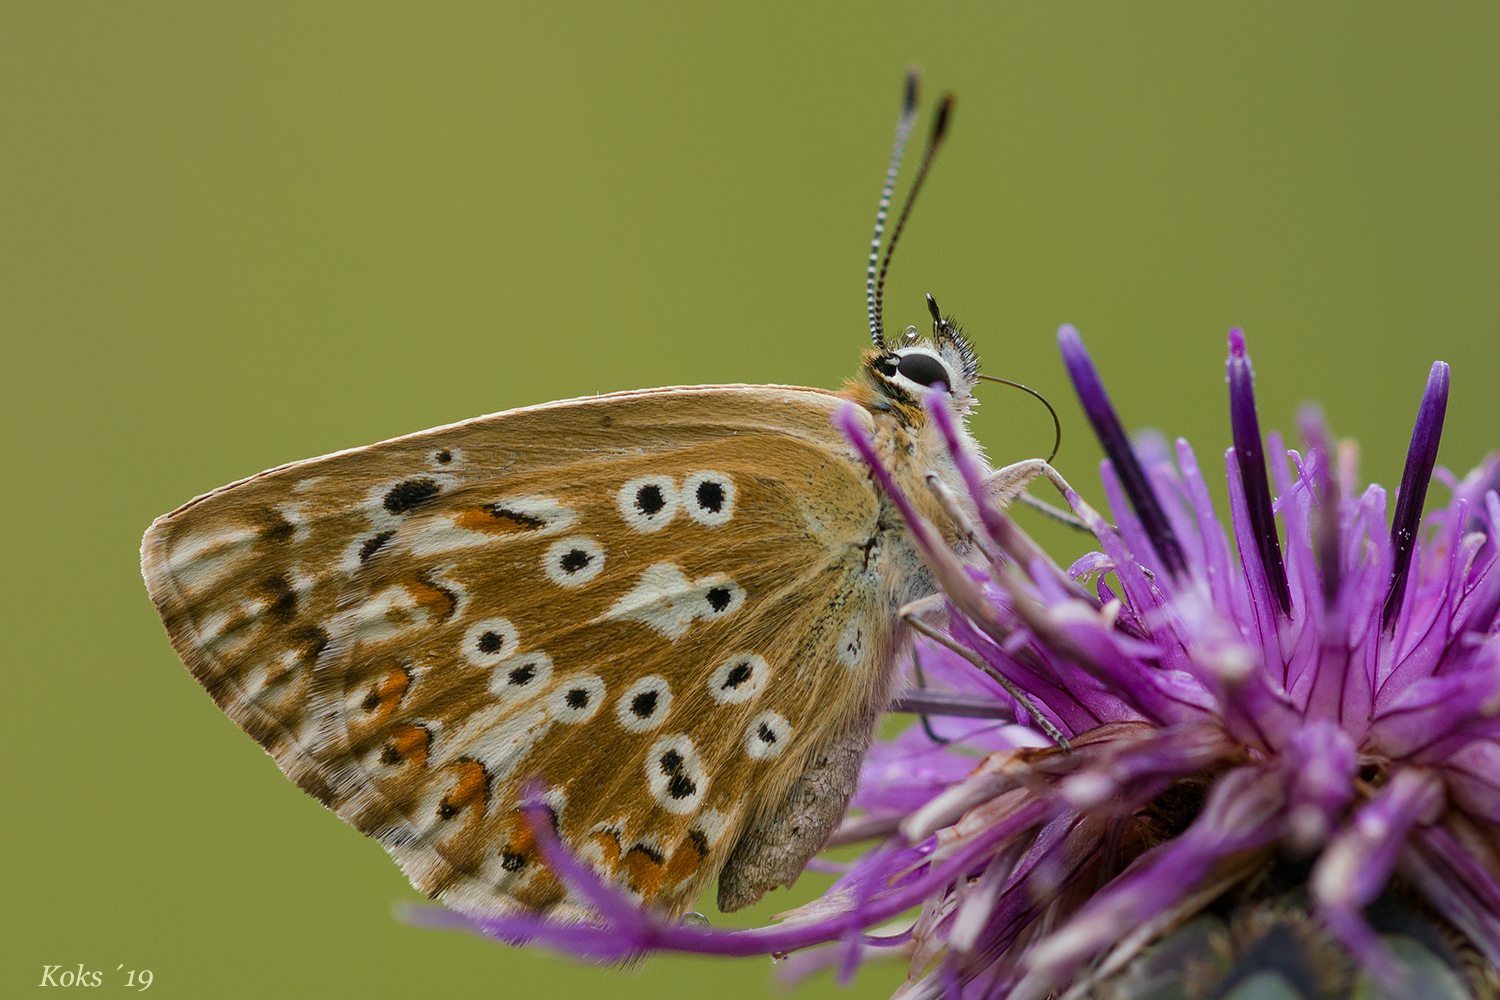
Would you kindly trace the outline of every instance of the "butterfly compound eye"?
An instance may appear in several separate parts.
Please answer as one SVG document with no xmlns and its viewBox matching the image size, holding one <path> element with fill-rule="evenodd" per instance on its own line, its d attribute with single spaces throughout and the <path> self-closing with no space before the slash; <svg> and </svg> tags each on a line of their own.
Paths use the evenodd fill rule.
<svg viewBox="0 0 1500 1000">
<path fill-rule="evenodd" d="M 898 373 L 911 381 L 920 385 L 927 386 L 940 382 L 952 388 L 952 378 L 945 365 L 930 355 L 923 353 L 913 353 L 902 356 L 897 367 Z"/>
</svg>

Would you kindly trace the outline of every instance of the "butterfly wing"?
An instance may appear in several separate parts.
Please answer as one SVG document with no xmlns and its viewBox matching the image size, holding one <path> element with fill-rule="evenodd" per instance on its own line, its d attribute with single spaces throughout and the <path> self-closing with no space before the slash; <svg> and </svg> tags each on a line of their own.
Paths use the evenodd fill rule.
<svg viewBox="0 0 1500 1000">
<path fill-rule="evenodd" d="M 746 827 L 773 807 L 827 745 L 887 695 L 892 596 L 870 558 L 879 532 L 879 500 L 828 418 L 842 402 L 834 393 L 789 387 L 723 386 L 615 394 L 511 411 L 283 467 L 203 496 L 152 524 L 143 544 L 143 572 L 176 649 L 219 706 L 262 745 L 298 785 L 390 850 L 419 889 L 474 911 L 570 906 L 567 892 L 542 865 L 515 805 L 527 781 L 541 783 L 564 843 L 644 901 L 678 911 L 714 876 Z"/>
</svg>

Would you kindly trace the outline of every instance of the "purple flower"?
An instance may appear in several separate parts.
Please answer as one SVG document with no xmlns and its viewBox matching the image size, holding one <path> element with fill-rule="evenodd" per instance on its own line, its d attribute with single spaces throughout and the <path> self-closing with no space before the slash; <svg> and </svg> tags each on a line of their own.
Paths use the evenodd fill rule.
<svg viewBox="0 0 1500 1000">
<path fill-rule="evenodd" d="M 1249 358 L 1239 329 L 1229 333 L 1230 417 L 1234 446 L 1225 453 L 1231 512 L 1225 529 L 1187 441 L 1128 440 L 1077 331 L 1063 327 L 1058 343 L 1085 410 L 1108 454 L 1100 469 L 1114 527 L 1058 479 L 1057 484 L 1101 547 L 1063 571 L 1001 512 L 978 503 L 975 557 L 961 561 L 902 497 L 851 415 L 841 424 L 907 522 L 948 602 L 944 642 L 921 641 L 913 683 L 896 707 L 929 714 L 894 740 L 875 745 L 836 844 L 879 839 L 824 895 L 773 927 L 733 932 L 668 921 L 637 909 L 556 844 L 546 821 L 533 824 L 548 861 L 596 905 L 599 921 L 559 926 L 521 915 L 478 922 L 485 933 L 611 961 L 658 949 L 748 956 L 832 945 L 795 955 L 782 967 L 793 975 L 832 965 L 846 979 L 866 957 L 899 954 L 912 970 L 899 996 L 1044 998 L 1072 985 L 1076 996 L 1141 959 L 1143 949 L 1215 902 L 1259 884 L 1273 866 L 1300 868 L 1307 909 L 1324 935 L 1387 990 L 1403 995 L 1410 972 L 1365 917 L 1393 879 L 1475 948 L 1492 975 L 1500 960 L 1500 635 L 1500 458 L 1492 457 L 1462 480 L 1434 468 L 1448 394 L 1448 366 L 1432 366 L 1390 526 L 1383 487 L 1357 488 L 1354 446 L 1335 443 L 1315 410 L 1300 415 L 1301 453 L 1258 428 Z M 975 498 L 983 495 L 978 462 L 964 452 L 944 395 L 935 391 L 926 402 Z M 1451 491 L 1448 506 L 1422 514 L 1434 473 Z M 1027 722 L 1062 737 L 1055 747 Z"/>
</svg>

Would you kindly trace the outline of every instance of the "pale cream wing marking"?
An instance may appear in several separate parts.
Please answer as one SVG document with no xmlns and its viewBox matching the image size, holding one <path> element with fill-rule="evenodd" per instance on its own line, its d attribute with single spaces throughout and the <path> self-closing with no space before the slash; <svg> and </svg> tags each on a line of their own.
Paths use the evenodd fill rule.
<svg viewBox="0 0 1500 1000">
<path fill-rule="evenodd" d="M 791 387 L 716 386 L 661 389 L 568 401 L 501 413 L 275 469 L 205 495 L 153 523 L 142 544 L 143 573 L 176 650 L 221 708 L 268 750 L 292 780 L 388 847 L 420 885 L 430 888 L 453 877 L 454 867 L 423 842 L 422 830 L 400 815 L 413 809 L 419 782 L 375 781 L 350 751 L 379 732 L 382 752 L 404 765 L 419 764 L 442 740 L 470 744 L 494 758 L 558 723 L 544 711 L 542 696 L 563 675 L 545 653 L 520 644 L 509 656 L 504 628 L 474 650 L 510 663 L 478 666 L 451 645 L 443 650 L 453 674 L 427 716 L 407 716 L 402 702 L 439 664 L 360 660 L 361 686 L 353 684 L 351 649 L 406 646 L 410 640 L 495 616 L 452 571 L 467 558 L 506 550 L 526 555 L 511 567 L 540 591 L 547 582 L 538 562 L 549 545 L 581 530 L 580 489 L 598 484 L 602 470 L 708 443 L 739 440 L 796 441 L 832 463 L 849 464 L 847 448 L 827 420 L 841 400 L 829 392 Z M 800 517 L 821 529 L 838 524 L 851 500 L 816 489 L 814 470 L 776 469 L 808 503 Z M 446 761 L 449 807 L 482 799 L 484 775 L 451 756 Z M 464 523 L 429 521 L 433 504 L 466 499 L 483 500 Z M 604 575 L 650 565 L 628 548 L 605 556 Z M 375 788 L 381 783 L 409 791 L 406 808 L 394 808 Z M 682 520 L 698 529 L 716 512 L 700 507 L 702 518 Z M 488 713 L 453 711 L 469 704 L 488 705 Z M 789 552 L 808 545 L 806 538 L 782 543 Z M 587 725 L 611 718 L 602 710 Z"/>
</svg>

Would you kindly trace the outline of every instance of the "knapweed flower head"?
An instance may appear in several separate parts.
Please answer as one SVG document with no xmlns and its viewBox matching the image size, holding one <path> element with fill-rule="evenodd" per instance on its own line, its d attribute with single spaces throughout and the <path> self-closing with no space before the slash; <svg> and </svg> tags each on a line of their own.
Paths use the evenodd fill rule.
<svg viewBox="0 0 1500 1000">
<path fill-rule="evenodd" d="M 1058 340 L 1076 390 L 1107 455 L 1100 472 L 1114 524 L 1053 478 L 1100 548 L 1062 570 L 993 504 L 940 391 L 927 402 L 978 509 L 972 559 L 956 556 L 902 495 L 851 415 L 841 425 L 906 519 L 947 604 L 945 624 L 918 647 L 910 687 L 896 707 L 923 714 L 922 723 L 873 748 L 836 844 L 876 841 L 823 896 L 766 928 L 726 931 L 645 913 L 558 846 L 545 821 L 534 824 L 545 858 L 598 908 L 598 921 L 558 926 L 523 915 L 476 921 L 484 932 L 608 961 L 664 950 L 736 955 L 797 953 L 782 968 L 794 975 L 832 965 L 845 980 L 869 957 L 901 956 L 911 969 L 898 997 L 1036 1000 L 1050 996 L 1223 996 L 1257 966 L 1278 971 L 1297 995 L 1465 996 L 1495 992 L 1500 945 L 1500 461 L 1493 457 L 1461 480 L 1434 468 L 1448 396 L 1448 366 L 1432 366 L 1391 520 L 1383 487 L 1358 488 L 1355 447 L 1335 441 L 1314 409 L 1300 415 L 1300 451 L 1259 430 L 1244 336 L 1231 331 L 1227 526 L 1214 508 L 1203 470 L 1186 440 L 1128 439 L 1077 331 L 1064 326 Z M 1398 944 L 1389 901 L 1436 933 L 1427 952 L 1452 961 L 1417 967 Z M 1448 487 L 1448 504 L 1425 511 L 1432 478 Z"/>
</svg>

